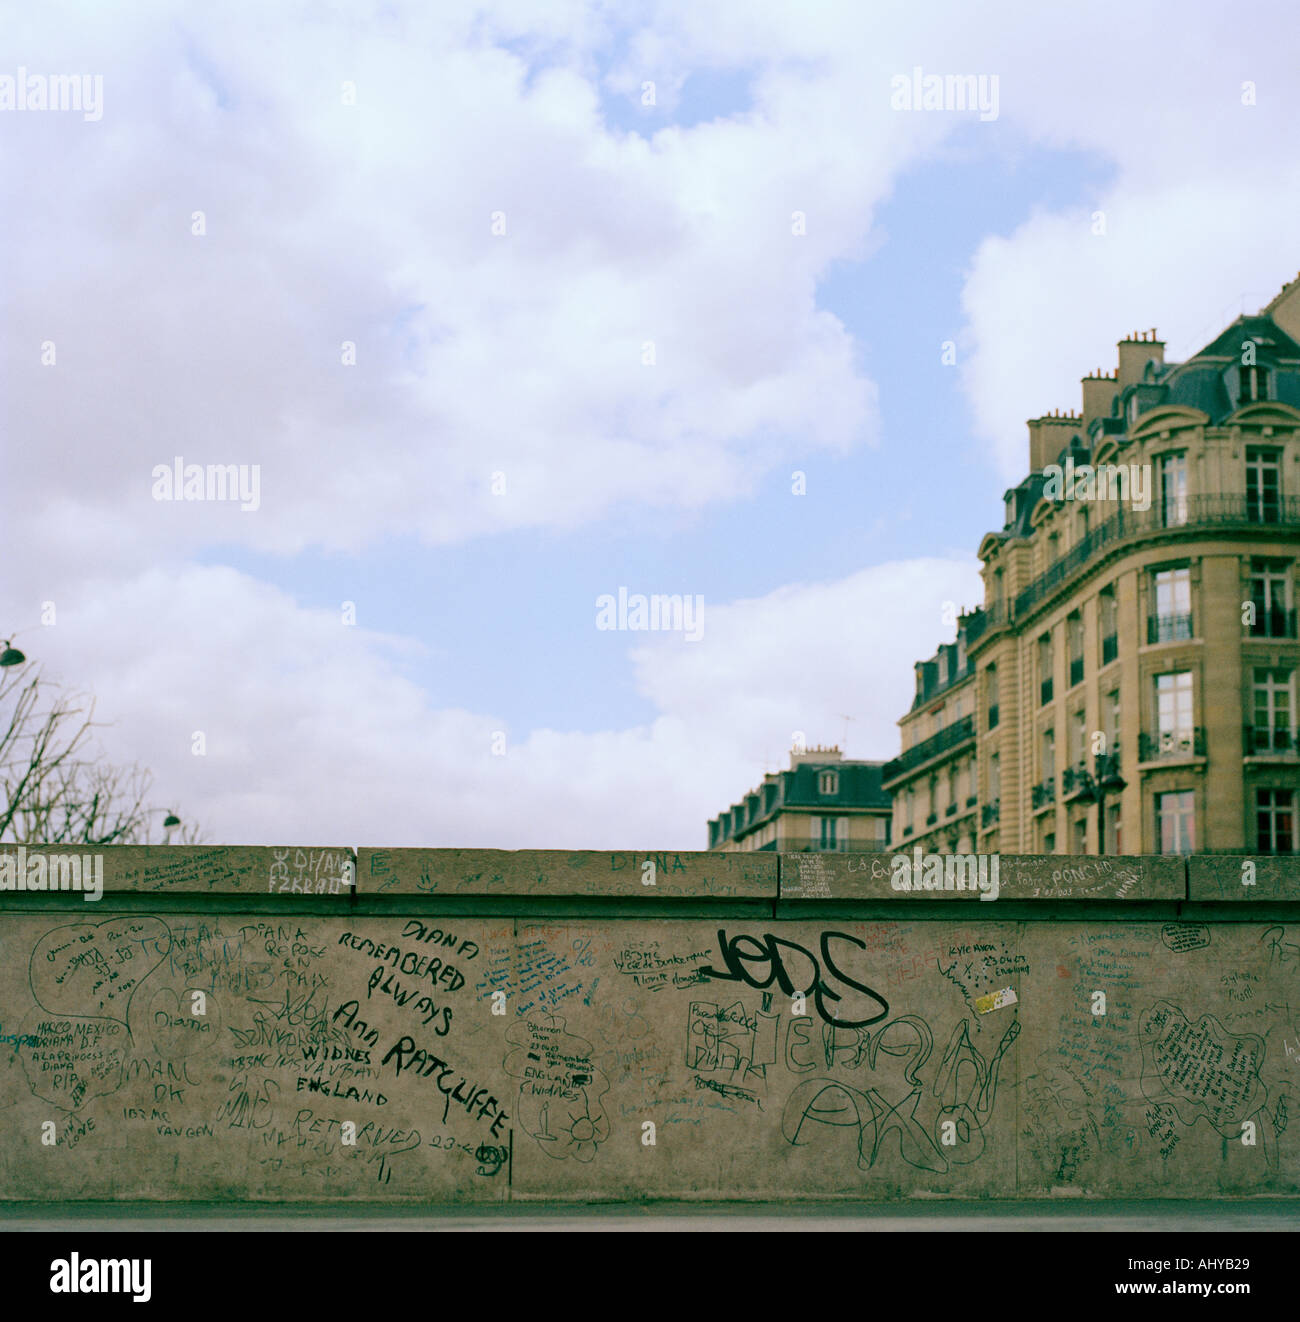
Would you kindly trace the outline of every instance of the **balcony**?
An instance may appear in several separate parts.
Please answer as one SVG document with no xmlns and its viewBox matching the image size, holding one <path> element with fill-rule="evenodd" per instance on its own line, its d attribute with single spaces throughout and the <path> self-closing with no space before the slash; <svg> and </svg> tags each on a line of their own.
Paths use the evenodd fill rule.
<svg viewBox="0 0 1300 1322">
<path fill-rule="evenodd" d="M 1067 767 L 1062 771 L 1061 782 L 1062 800 L 1067 801 L 1088 789 L 1089 785 L 1085 766 L 1082 761 L 1077 764 Z"/>
<path fill-rule="evenodd" d="M 1054 803 L 1056 799 L 1056 786 L 1055 777 L 1053 776 L 1033 786 L 1032 793 L 1032 806 L 1035 811 Z"/>
<path fill-rule="evenodd" d="M 1045 705 L 1051 702 L 1053 697 L 1053 679 L 1050 677 L 1041 681 L 1040 686 L 1040 705 Z"/>
<path fill-rule="evenodd" d="M 879 853 L 888 852 L 888 847 L 883 840 L 858 840 L 837 838 L 834 842 L 823 842 L 818 836 L 789 835 L 761 848 L 782 853 Z"/>
<path fill-rule="evenodd" d="M 1102 641 L 1102 666 L 1107 665 L 1116 659 L 1118 654 L 1118 641 L 1117 634 L 1112 633 L 1104 637 Z"/>
<path fill-rule="evenodd" d="M 1071 689 L 1072 688 L 1082 682 L 1084 677 L 1084 661 L 1082 657 L 1078 657 L 1071 659 L 1069 673 L 1070 677 L 1069 681 Z"/>
<path fill-rule="evenodd" d="M 1190 640 L 1193 636 L 1192 614 L 1188 612 L 1175 614 L 1156 614 L 1148 617 L 1147 643 L 1154 644 Z"/>
<path fill-rule="evenodd" d="M 1163 532 L 1181 535 L 1211 529 L 1237 528 L 1247 532 L 1260 526 L 1300 526 L 1300 497 L 1287 496 L 1267 505 L 1249 501 L 1244 494 L 1191 497 L 1187 499 L 1187 520 L 1175 528 L 1168 528 L 1162 511 L 1157 505 L 1146 511 L 1133 511 L 1122 506 L 1114 515 L 1093 529 L 1015 598 L 1009 621 L 1019 620 L 1029 615 L 1087 566 L 1118 543 Z"/>
<path fill-rule="evenodd" d="M 984 608 L 977 614 L 968 619 L 966 626 L 966 645 L 968 652 L 983 634 L 990 629 L 999 628 L 1009 622 L 1009 614 L 1003 601 L 995 601 L 992 605 Z"/>
<path fill-rule="evenodd" d="M 1244 725 L 1243 730 L 1244 756 L 1285 757 L 1294 760 L 1300 757 L 1300 745 L 1297 728 Z"/>
<path fill-rule="evenodd" d="M 1139 733 L 1138 759 L 1142 763 L 1185 760 L 1205 755 L 1204 729 L 1200 727 L 1181 730 L 1156 732 L 1152 734 Z"/>
<path fill-rule="evenodd" d="M 984 805 L 981 811 L 981 826 L 987 828 L 999 821 L 1000 811 L 999 799 L 992 802 Z"/>
<path fill-rule="evenodd" d="M 882 769 L 882 785 L 895 780 L 919 767 L 929 760 L 946 752 L 975 737 L 974 716 L 968 715 L 955 722 L 950 726 L 907 750 L 897 758 L 886 763 Z"/>
<path fill-rule="evenodd" d="M 1255 602 L 1256 618 L 1249 628 L 1249 636 L 1257 638 L 1286 639 L 1295 639 L 1297 635 L 1297 615 L 1295 610 L 1276 607 L 1264 607 Z"/>
</svg>

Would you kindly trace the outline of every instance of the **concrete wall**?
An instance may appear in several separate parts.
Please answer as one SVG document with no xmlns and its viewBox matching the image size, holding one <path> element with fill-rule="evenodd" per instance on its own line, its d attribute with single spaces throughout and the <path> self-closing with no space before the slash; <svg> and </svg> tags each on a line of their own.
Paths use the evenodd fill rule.
<svg viewBox="0 0 1300 1322">
<path fill-rule="evenodd" d="M 104 850 L 104 898 L 0 889 L 0 1198 L 500 1202 L 510 1199 L 823 1198 L 1290 1195 L 1300 1190 L 1300 979 L 1300 859 L 1002 858 L 996 902 L 966 891 L 894 890 L 889 855 L 680 854 L 161 847 Z M 16 850 L 0 850 L 0 886 L 18 874 Z"/>
</svg>

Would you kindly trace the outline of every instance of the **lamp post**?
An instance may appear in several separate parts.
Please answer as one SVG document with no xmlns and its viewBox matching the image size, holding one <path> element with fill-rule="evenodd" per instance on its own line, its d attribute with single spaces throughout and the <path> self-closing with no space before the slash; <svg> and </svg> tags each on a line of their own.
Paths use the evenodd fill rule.
<svg viewBox="0 0 1300 1322">
<path fill-rule="evenodd" d="M 1096 756 L 1094 765 L 1095 775 L 1080 764 L 1076 774 L 1082 786 L 1077 798 L 1086 803 L 1096 802 L 1098 806 L 1098 854 L 1106 854 L 1105 831 L 1105 800 L 1109 793 L 1121 793 L 1128 783 L 1119 775 L 1118 764 L 1119 752 L 1117 748 L 1109 754 L 1100 754 Z"/>
<path fill-rule="evenodd" d="M 10 667 L 24 663 L 27 658 L 20 650 L 12 646 L 11 640 L 4 640 L 4 646 L 0 654 L 0 667 Z"/>
</svg>

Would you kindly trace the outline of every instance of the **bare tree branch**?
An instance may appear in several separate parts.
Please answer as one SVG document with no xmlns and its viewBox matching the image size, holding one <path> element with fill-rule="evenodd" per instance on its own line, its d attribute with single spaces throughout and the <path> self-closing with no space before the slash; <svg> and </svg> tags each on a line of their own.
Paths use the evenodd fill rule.
<svg viewBox="0 0 1300 1322">
<path fill-rule="evenodd" d="M 0 843 L 104 845 L 118 843 L 201 842 L 202 834 L 198 827 L 184 823 L 179 830 L 162 826 L 167 811 L 147 804 L 153 774 L 137 765 L 119 767 L 108 763 L 95 737 L 94 698 L 64 690 L 28 663 L 0 671 Z"/>
</svg>

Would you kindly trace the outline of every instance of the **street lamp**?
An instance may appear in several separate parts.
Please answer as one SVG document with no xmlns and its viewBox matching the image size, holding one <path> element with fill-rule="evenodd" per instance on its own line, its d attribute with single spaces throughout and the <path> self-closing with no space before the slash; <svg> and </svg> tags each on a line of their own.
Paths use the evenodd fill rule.
<svg viewBox="0 0 1300 1322">
<path fill-rule="evenodd" d="M 10 667 L 24 663 L 27 659 L 21 651 L 11 645 L 11 640 L 5 640 L 3 651 L 0 651 L 0 667 Z"/>
<path fill-rule="evenodd" d="M 1128 783 L 1120 776 L 1118 768 L 1118 747 L 1111 754 L 1098 754 L 1095 759 L 1095 775 L 1080 764 L 1076 773 L 1077 780 L 1081 787 L 1077 795 L 1078 800 L 1087 803 L 1098 803 L 1098 854 L 1105 854 L 1105 801 L 1108 794 L 1122 792 Z"/>
</svg>

